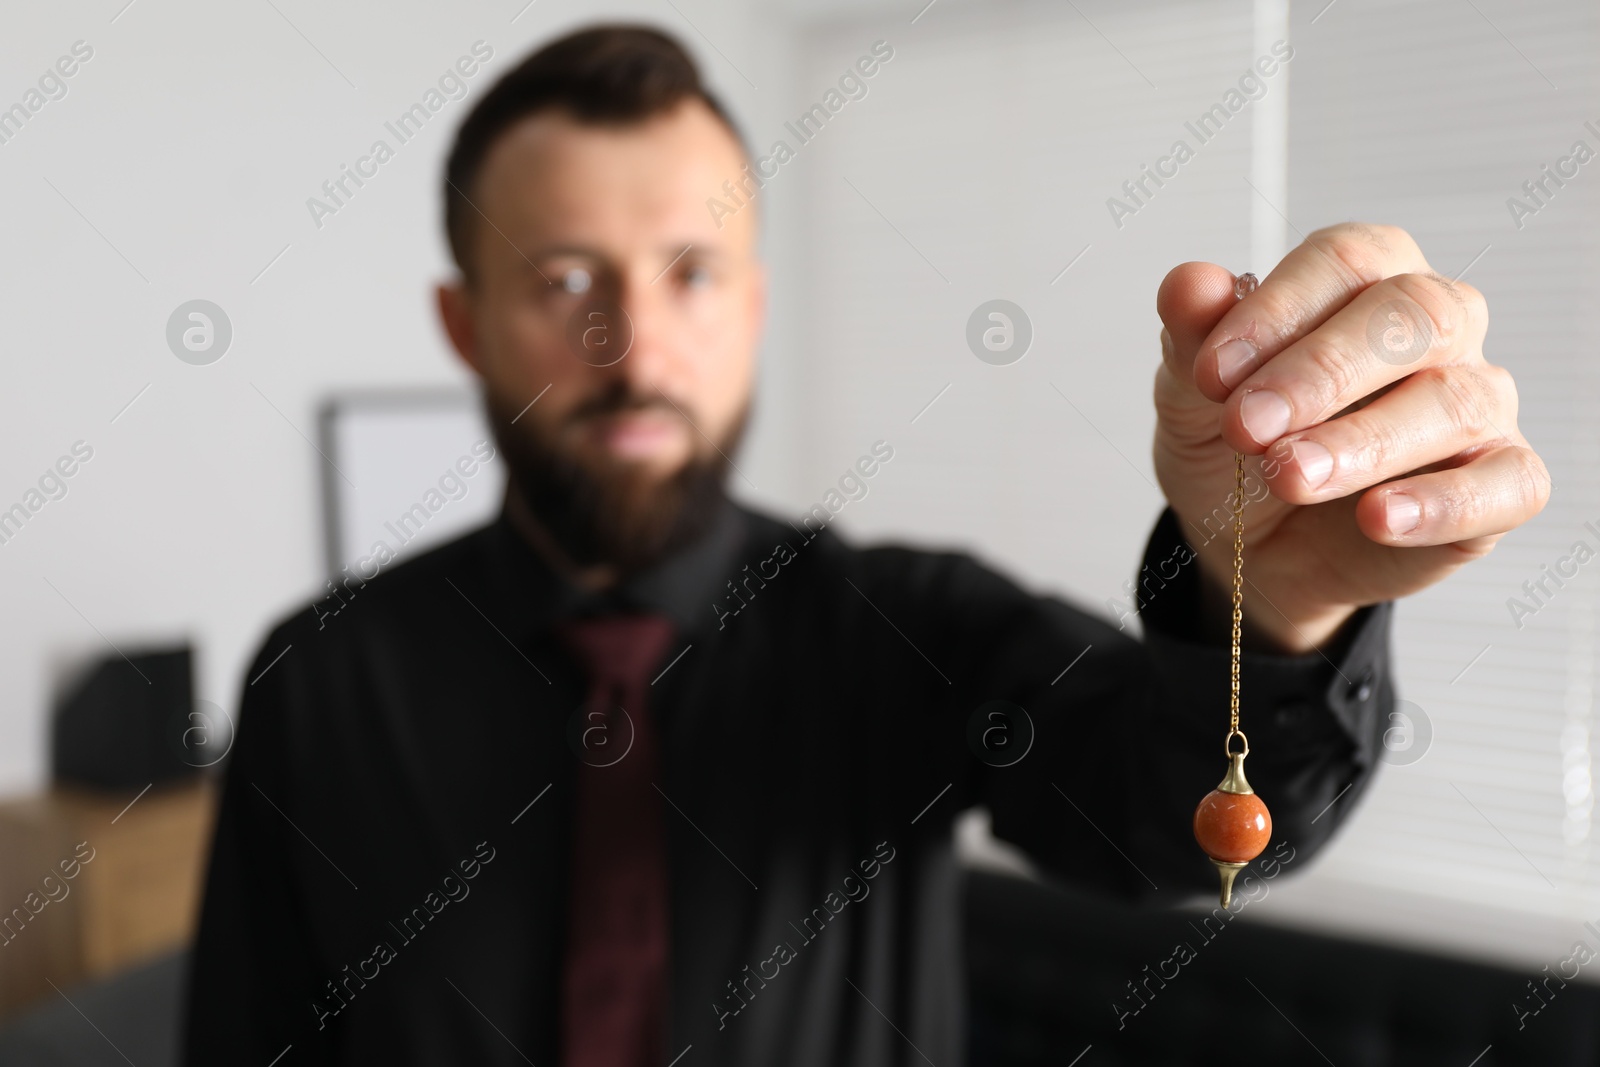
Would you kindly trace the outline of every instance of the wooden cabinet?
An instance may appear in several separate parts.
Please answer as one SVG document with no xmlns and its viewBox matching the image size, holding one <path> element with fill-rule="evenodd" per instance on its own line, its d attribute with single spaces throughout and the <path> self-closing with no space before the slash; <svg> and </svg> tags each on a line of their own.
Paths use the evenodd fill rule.
<svg viewBox="0 0 1600 1067">
<path fill-rule="evenodd" d="M 105 793 L 59 787 L 41 795 L 0 801 L 0 1018 L 53 993 L 50 982 L 61 988 L 105 976 L 181 946 L 191 938 L 197 917 L 217 786 L 208 778 L 176 785 L 155 786 L 143 793 Z"/>
</svg>

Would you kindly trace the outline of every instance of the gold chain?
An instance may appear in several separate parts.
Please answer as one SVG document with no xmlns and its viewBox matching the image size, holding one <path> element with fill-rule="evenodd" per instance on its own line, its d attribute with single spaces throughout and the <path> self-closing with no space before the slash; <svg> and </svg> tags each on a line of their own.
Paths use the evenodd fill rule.
<svg viewBox="0 0 1600 1067">
<path fill-rule="evenodd" d="M 1236 479 L 1233 509 L 1234 551 L 1232 593 L 1230 736 L 1239 733 L 1239 704 L 1241 645 L 1244 480 L 1244 455 L 1236 452 L 1235 474 Z"/>
<path fill-rule="evenodd" d="M 1231 604 L 1230 727 L 1224 743 L 1225 752 L 1231 753 L 1231 743 L 1234 736 L 1240 737 L 1243 752 L 1247 754 L 1249 750 L 1248 740 L 1239 728 L 1239 705 L 1241 650 L 1242 598 L 1242 575 L 1244 540 L 1245 460 L 1244 454 L 1235 452 L 1235 488 L 1232 509 L 1234 537 L 1234 553 Z M 1235 279 L 1235 299 L 1241 299 L 1256 289 L 1258 283 L 1255 274 L 1246 272 Z"/>
</svg>

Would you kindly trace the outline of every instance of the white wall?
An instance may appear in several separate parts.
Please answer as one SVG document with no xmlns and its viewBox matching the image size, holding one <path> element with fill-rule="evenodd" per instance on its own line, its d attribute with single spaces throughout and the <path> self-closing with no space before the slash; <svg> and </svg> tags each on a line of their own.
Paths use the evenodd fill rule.
<svg viewBox="0 0 1600 1067">
<path fill-rule="evenodd" d="M 773 184 L 802 184 L 810 225 L 804 234 L 802 284 L 815 311 L 804 338 L 808 390 L 796 399 L 816 439 L 805 470 L 816 499 L 871 442 L 882 437 L 897 449 L 864 498 L 840 513 L 845 526 L 863 536 L 963 544 L 1038 587 L 1068 593 L 1099 612 L 1132 575 L 1161 501 L 1150 462 L 1152 381 L 1159 357 L 1155 291 L 1168 269 L 1188 259 L 1209 259 L 1247 270 L 1251 253 L 1252 111 L 1242 112 L 1135 215 L 1114 222 L 1105 202 L 1186 134 L 1183 123 L 1217 101 L 1254 59 L 1253 6 L 1248 0 L 1204 4 L 1204 17 L 1178 17 L 1193 4 L 1157 4 L 1090 16 L 1126 45 L 1122 54 L 1069 7 L 1045 3 L 933 7 L 913 25 L 908 14 L 827 20 L 808 36 L 800 76 L 819 98 L 845 65 L 882 37 L 896 49 L 863 99 L 848 104 Z M 999 367 L 982 361 L 967 347 L 966 326 L 974 308 L 996 297 L 1019 305 L 1033 323 L 1033 345 L 1020 361 Z M 1285 90 L 1286 70 L 1259 103 Z"/>
</svg>

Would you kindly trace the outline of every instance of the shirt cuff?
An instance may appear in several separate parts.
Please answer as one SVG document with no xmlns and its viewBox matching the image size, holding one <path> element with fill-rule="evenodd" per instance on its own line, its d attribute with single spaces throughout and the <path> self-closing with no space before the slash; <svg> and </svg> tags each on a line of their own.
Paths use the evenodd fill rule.
<svg viewBox="0 0 1600 1067">
<path fill-rule="evenodd" d="M 1296 655 L 1246 651 L 1241 654 L 1241 726 L 1256 746 L 1281 752 L 1323 742 L 1330 732 L 1342 732 L 1355 746 L 1355 759 L 1361 766 L 1372 767 L 1379 755 L 1386 710 L 1393 706 L 1390 647 L 1393 601 L 1361 607 L 1322 649 Z M 1175 691 L 1197 694 L 1176 714 L 1172 726 L 1220 736 L 1219 723 L 1226 725 L 1229 689 L 1229 648 L 1201 639 L 1201 576 L 1196 554 L 1183 535 L 1175 512 L 1165 508 L 1149 539 L 1135 592 L 1145 637 L 1156 669 L 1169 676 Z"/>
</svg>

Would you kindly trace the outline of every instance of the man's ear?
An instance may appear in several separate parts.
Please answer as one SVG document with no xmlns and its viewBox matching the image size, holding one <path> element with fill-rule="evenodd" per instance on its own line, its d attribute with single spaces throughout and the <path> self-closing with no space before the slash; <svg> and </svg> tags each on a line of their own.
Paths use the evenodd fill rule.
<svg viewBox="0 0 1600 1067">
<path fill-rule="evenodd" d="M 471 311 L 471 299 L 463 280 L 458 279 L 452 282 L 439 284 L 436 289 L 437 307 L 441 322 L 459 358 L 481 378 L 483 375 Z"/>
</svg>

